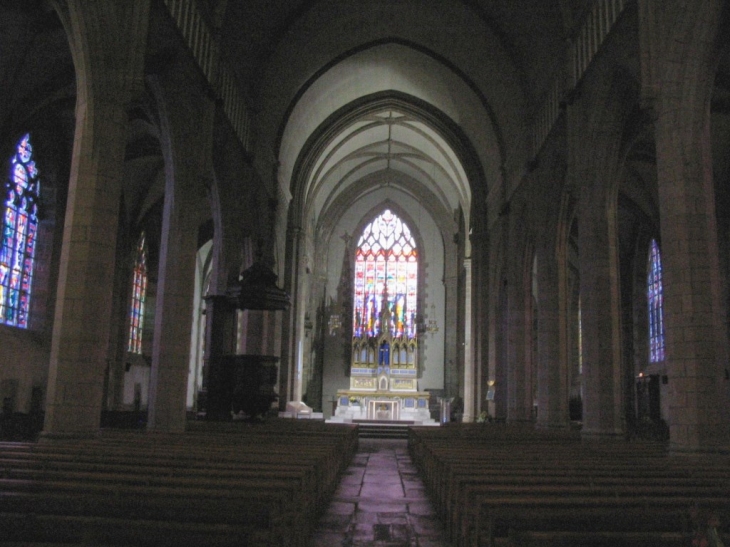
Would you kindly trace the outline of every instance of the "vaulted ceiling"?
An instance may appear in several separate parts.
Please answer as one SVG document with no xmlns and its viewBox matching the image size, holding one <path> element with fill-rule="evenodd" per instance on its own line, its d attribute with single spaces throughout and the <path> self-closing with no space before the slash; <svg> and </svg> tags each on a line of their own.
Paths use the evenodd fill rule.
<svg viewBox="0 0 730 547">
<path fill-rule="evenodd" d="M 522 75 L 526 91 L 540 91 L 559 61 L 566 42 L 573 34 L 591 6 L 591 0 L 440 0 L 434 3 L 442 14 L 447 14 L 455 4 L 460 4 L 497 36 Z M 382 4 L 405 3 L 400 0 L 211 0 L 218 12 L 222 25 L 222 38 L 228 53 L 236 60 L 236 70 L 252 95 L 257 94 L 256 86 L 273 54 L 297 24 L 327 4 L 345 5 L 345 9 L 362 17 L 366 22 L 368 12 L 374 13 Z M 423 7 L 431 2 L 421 1 Z M 442 22 L 447 23 L 449 17 L 444 17 Z M 324 26 L 320 32 L 329 32 Z"/>
<path fill-rule="evenodd" d="M 414 182 L 423 186 L 449 214 L 458 209 L 469 217 L 475 192 L 482 196 L 503 183 L 507 164 L 519 165 L 523 160 L 527 122 L 564 62 L 567 44 L 591 4 L 590 0 L 360 0 L 208 0 L 211 16 L 220 26 L 224 55 L 241 82 L 256 115 L 257 162 L 261 173 L 276 171 L 279 185 L 291 192 L 303 214 L 317 220 L 341 194 L 355 198 L 372 190 L 372 181 L 407 181 L 412 194 Z M 465 165 L 441 127 L 390 105 L 376 111 L 370 110 L 338 127 L 333 117 L 344 115 L 352 105 L 387 92 L 397 93 L 449 119 L 459 130 L 463 141 L 474 154 L 481 181 Z M 312 153 L 320 154 L 303 164 L 303 155 Z"/>
</svg>

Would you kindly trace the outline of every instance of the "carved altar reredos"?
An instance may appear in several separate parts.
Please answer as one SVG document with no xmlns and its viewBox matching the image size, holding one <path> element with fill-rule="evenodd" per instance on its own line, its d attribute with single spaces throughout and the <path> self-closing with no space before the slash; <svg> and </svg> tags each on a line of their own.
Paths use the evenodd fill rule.
<svg viewBox="0 0 730 547">
<path fill-rule="evenodd" d="M 350 388 L 337 391 L 337 408 L 333 419 L 390 420 L 401 421 L 430 422 L 429 401 L 429 392 L 418 392 L 418 340 L 416 334 L 409 335 L 406 331 L 395 337 L 390 310 L 385 296 L 383 300 L 382 312 L 379 322 L 378 336 L 369 336 L 365 330 L 361 336 L 354 336 L 352 340 L 352 360 L 350 366 Z"/>
</svg>

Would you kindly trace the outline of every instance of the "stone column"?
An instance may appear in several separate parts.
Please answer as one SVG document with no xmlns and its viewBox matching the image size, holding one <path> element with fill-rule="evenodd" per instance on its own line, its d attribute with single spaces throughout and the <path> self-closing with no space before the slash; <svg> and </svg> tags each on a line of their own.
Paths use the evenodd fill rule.
<svg viewBox="0 0 730 547">
<path fill-rule="evenodd" d="M 166 179 L 160 252 L 158 291 L 156 303 L 149 405 L 148 430 L 180 432 L 185 429 L 187 382 L 189 367 L 190 335 L 191 329 L 197 243 L 198 209 L 209 207 L 204 184 L 211 176 L 212 133 L 214 114 L 214 104 L 195 83 L 194 70 L 180 63 L 161 75 L 150 78 L 150 86 L 158 101 L 163 136 L 162 141 Z M 186 70 L 190 70 L 190 77 L 186 77 Z"/>
<path fill-rule="evenodd" d="M 298 227 L 289 227 L 287 231 L 287 251 L 286 255 L 288 260 L 286 271 L 285 290 L 290 293 L 291 307 L 285 314 L 282 326 L 282 335 L 283 341 L 279 377 L 279 410 L 286 410 L 286 404 L 295 394 L 295 384 L 297 371 L 298 345 L 297 339 L 299 311 L 302 305 L 300 281 L 301 273 L 301 259 L 300 254 L 304 245 L 304 234 L 302 229 Z"/>
<path fill-rule="evenodd" d="M 489 310 L 488 298 L 489 290 L 489 259 L 488 247 L 489 239 L 487 230 L 483 228 L 482 223 L 478 223 L 472 228 L 471 241 L 471 265 L 473 285 L 472 298 L 472 335 L 473 339 L 472 348 L 475 387 L 474 391 L 475 403 L 475 416 L 483 410 L 489 410 L 486 401 L 487 385 L 489 374 L 488 364 Z"/>
<path fill-rule="evenodd" d="M 645 96 L 646 103 L 656 106 L 657 169 L 661 223 L 666 355 L 669 386 L 669 423 L 671 449 L 680 452 L 710 451 L 730 447 L 730 437 L 727 336 L 718 257 L 717 227 L 712 167 L 709 107 L 715 69 L 712 59 L 720 54 L 715 40 L 722 40 L 718 33 L 722 2 L 715 0 L 651 2 L 657 22 L 649 39 L 655 47 L 649 49 L 653 57 L 653 84 L 647 88 L 658 90 L 658 97 Z"/>
<path fill-rule="evenodd" d="M 149 1 L 143 1 L 120 4 L 114 0 L 95 1 L 70 0 L 55 3 L 69 36 L 77 74 L 76 124 L 52 338 L 44 432 L 45 437 L 95 434 L 99 427 L 112 307 L 112 283 L 115 261 L 118 215 L 127 131 L 127 108 L 131 98 L 141 89 L 141 72 L 149 14 Z"/>
<path fill-rule="evenodd" d="M 507 286 L 509 311 L 509 333 L 507 337 L 507 352 L 508 358 L 505 364 L 508 368 L 507 375 L 508 383 L 506 387 L 507 393 L 507 420 L 511 422 L 520 422 L 530 420 L 533 401 L 531 395 L 532 369 L 531 365 L 532 343 L 528 334 L 532 332 L 531 325 L 527 325 L 528 314 L 527 301 L 528 295 L 524 272 L 514 272 Z M 518 263 L 517 267 L 526 266 L 519 256 L 513 257 Z"/>
<path fill-rule="evenodd" d="M 568 178 L 578 197 L 577 211 L 578 225 L 580 288 L 583 352 L 583 422 L 582 435 L 586 437 L 611 437 L 623 435 L 625 427 L 623 400 L 619 267 L 618 259 L 617 202 L 622 159 L 621 148 L 625 129 L 636 103 L 636 94 L 624 74 L 617 72 L 612 64 L 602 64 L 588 72 L 582 84 L 582 92 L 575 102 L 567 108 L 568 142 Z M 561 289 L 568 291 L 566 282 Z"/>
<path fill-rule="evenodd" d="M 443 314 L 429 319 L 436 319 L 443 335 L 443 358 L 444 392 L 446 397 L 454 397 L 458 395 L 465 399 L 465 387 L 463 375 L 468 358 L 464 352 L 466 341 L 471 334 L 466 330 L 466 316 L 471 313 L 468 309 L 471 305 L 469 301 L 464 299 L 464 295 L 468 289 L 465 284 L 462 288 L 461 283 L 465 283 L 464 270 L 459 267 L 461 252 L 459 246 L 448 242 L 448 238 L 443 238 L 444 242 L 443 286 L 444 292 L 444 307 Z M 440 281 L 432 272 L 428 277 L 427 292 L 429 297 L 435 293 Z M 418 344 L 428 345 L 428 339 L 433 336 L 424 334 Z M 429 270 L 433 271 L 433 262 Z M 430 309 L 421 311 L 430 313 Z"/>
<path fill-rule="evenodd" d="M 306 329 L 305 325 L 306 321 L 306 303 L 309 297 L 309 292 L 308 287 L 303 287 L 303 280 L 298 292 L 301 296 L 302 303 L 296 311 L 296 322 L 295 337 L 296 343 L 294 357 L 292 381 L 292 400 L 301 402 L 303 394 L 303 387 L 305 371 L 305 357 L 308 346 L 305 333 Z"/>
<path fill-rule="evenodd" d="M 536 260 L 536 307 L 533 311 L 537 318 L 537 363 L 531 372 L 525 372 L 525 384 L 522 390 L 526 409 L 532 414 L 530 395 L 533 391 L 533 374 L 537 375 L 537 415 L 537 426 L 541 428 L 566 428 L 569 422 L 567 374 L 567 309 L 566 280 L 567 258 L 563 241 L 567 234 L 564 224 L 565 163 L 559 150 L 546 149 L 541 158 L 542 165 L 531 175 L 533 187 L 532 199 L 537 200 L 531 215 L 534 224 L 534 258 L 523 251 L 519 276 L 515 276 L 523 288 L 520 292 L 521 303 L 518 307 L 524 325 L 528 300 L 533 298 L 533 270 Z M 516 342 L 522 346 L 526 363 L 531 363 L 533 356 L 533 324 L 524 326 L 523 339 Z"/>
<path fill-rule="evenodd" d="M 508 282 L 507 286 L 508 324 L 508 333 L 505 340 L 507 357 L 505 364 L 506 369 L 507 385 L 502 387 L 506 390 L 507 406 L 507 421 L 512 422 L 522 422 L 530 419 L 532 410 L 531 381 L 532 372 L 531 361 L 532 353 L 531 349 L 532 343 L 529 337 L 531 326 L 527 324 L 529 309 L 527 299 L 529 297 L 532 256 L 526 247 L 524 229 L 529 213 L 523 205 L 517 206 L 513 203 L 512 208 L 516 212 L 509 215 L 510 223 L 510 237 L 512 253 L 507 257 Z"/>
<path fill-rule="evenodd" d="M 324 346 L 328 331 L 328 317 L 325 313 L 326 307 L 326 292 L 327 278 L 324 271 L 315 265 L 315 280 L 312 292 L 310 318 L 310 326 L 304 329 L 309 339 L 307 351 L 307 357 L 309 370 L 307 376 L 307 381 L 303 391 L 307 396 L 307 404 L 318 411 L 322 408 L 323 373 L 324 361 Z M 343 323 L 351 319 L 346 314 L 342 319 Z"/>
<path fill-rule="evenodd" d="M 465 294 L 464 327 L 464 367 L 463 390 L 464 410 L 462 418 L 462 422 L 472 422 L 474 419 L 475 405 L 474 397 L 475 389 L 474 380 L 475 382 L 472 336 L 472 323 L 473 301 L 472 283 L 471 258 L 465 258 L 463 263 L 464 271 L 464 290 Z"/>
<path fill-rule="evenodd" d="M 567 368 L 565 346 L 565 311 L 564 266 L 558 263 L 559 257 L 556 248 L 557 230 L 552 222 L 538 238 L 537 250 L 538 334 L 538 410 L 537 423 L 540 428 L 562 428 L 568 426 Z"/>
<path fill-rule="evenodd" d="M 583 383 L 584 389 L 583 422 L 582 436 L 615 436 L 623 434 L 624 425 L 623 420 L 621 365 L 619 280 L 618 276 L 617 233 L 615 223 L 615 209 L 609 206 L 607 193 L 603 188 L 612 186 L 613 182 L 604 169 L 593 174 L 583 188 L 580 200 L 579 233 L 580 261 L 580 289 L 583 342 Z M 608 168 L 609 173 L 615 172 Z"/>
<path fill-rule="evenodd" d="M 224 382 L 221 365 L 221 359 L 224 355 L 234 353 L 233 348 L 235 341 L 232 326 L 236 313 L 225 295 L 210 295 L 206 297 L 206 323 L 203 385 L 205 396 L 206 420 L 230 420 L 230 408 L 225 408 L 220 404 L 221 400 L 219 395 L 222 391 Z"/>
<path fill-rule="evenodd" d="M 459 281 L 458 254 L 455 249 L 447 249 L 444 254 L 445 258 L 444 263 L 444 307 L 443 324 L 438 327 L 443 329 L 444 337 L 444 397 L 454 397 L 460 394 L 463 386 L 460 390 L 461 380 L 461 362 L 463 351 L 462 341 L 463 337 L 461 330 L 463 324 L 459 316 L 461 309 L 459 294 Z M 418 343 L 428 344 L 424 332 L 424 338 Z M 419 351 L 423 351 L 422 347 Z"/>
<path fill-rule="evenodd" d="M 490 328 L 494 334 L 490 346 L 490 363 L 488 376 L 489 380 L 494 382 L 494 400 L 488 405 L 490 414 L 498 419 L 506 419 L 508 414 L 508 395 L 509 373 L 508 367 L 509 351 L 510 298 L 510 288 L 509 273 L 506 265 L 509 254 L 509 217 L 505 214 L 494 226 L 493 230 L 490 234 L 493 238 L 493 255 L 499 258 L 494 263 L 499 265 L 494 274 L 491 293 L 493 300 L 491 306 L 494 317 L 490 321 Z"/>
</svg>

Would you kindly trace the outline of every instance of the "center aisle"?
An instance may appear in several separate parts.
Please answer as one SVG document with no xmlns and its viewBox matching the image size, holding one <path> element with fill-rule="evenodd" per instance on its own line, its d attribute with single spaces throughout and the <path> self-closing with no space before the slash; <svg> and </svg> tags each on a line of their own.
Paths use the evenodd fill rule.
<svg viewBox="0 0 730 547">
<path fill-rule="evenodd" d="M 358 451 L 345 473 L 329 507 L 321 519 L 313 537 L 312 547 L 352 547 L 375 546 L 402 547 L 448 547 L 442 525 L 426 495 L 425 488 L 409 455 L 406 440 L 374 439 L 360 439 Z"/>
</svg>

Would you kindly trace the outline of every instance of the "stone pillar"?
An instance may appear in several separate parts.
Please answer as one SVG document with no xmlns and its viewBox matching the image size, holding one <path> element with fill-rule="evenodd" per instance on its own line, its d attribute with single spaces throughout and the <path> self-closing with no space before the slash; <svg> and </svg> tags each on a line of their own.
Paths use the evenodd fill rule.
<svg viewBox="0 0 730 547">
<path fill-rule="evenodd" d="M 454 397 L 460 394 L 463 388 L 458 387 L 462 384 L 460 376 L 461 372 L 462 344 L 463 336 L 460 329 L 463 323 L 460 318 L 461 307 L 459 297 L 459 281 L 458 268 L 450 269 L 446 263 L 444 270 L 448 273 L 444 278 L 444 318 L 443 323 L 440 327 L 444 332 L 444 397 Z M 428 345 L 425 331 L 419 345 Z M 423 346 L 418 351 L 424 351 Z"/>
<path fill-rule="evenodd" d="M 580 259 L 580 289 L 583 342 L 583 436 L 617 436 L 623 434 L 624 426 L 623 420 L 620 329 L 620 307 L 617 248 L 617 233 L 615 223 L 615 209 L 607 205 L 608 196 L 602 188 L 613 186 L 609 177 L 596 181 L 602 174 L 595 173 L 592 180 L 584 185 L 580 200 L 579 235 Z"/>
<path fill-rule="evenodd" d="M 618 270 L 618 232 L 616 226 L 615 198 L 607 188 L 614 188 L 617 158 L 604 150 L 604 162 L 587 162 L 588 167 L 578 171 L 582 184 L 579 202 L 578 237 L 580 252 L 580 281 L 581 321 L 583 333 L 583 436 L 614 436 L 623 434 L 624 429 L 622 400 L 621 361 L 620 302 Z M 616 149 L 620 139 L 619 130 L 612 134 L 613 140 L 609 136 L 610 131 L 606 129 L 606 135 L 593 146 L 587 146 L 582 150 L 582 154 L 590 154 L 593 149 Z"/>
<path fill-rule="evenodd" d="M 197 246 L 198 209 L 209 206 L 206 197 L 204 182 L 211 178 L 212 135 L 214 112 L 214 104 L 195 83 L 193 70 L 185 66 L 175 66 L 163 75 L 150 78 L 150 86 L 155 94 L 159 105 L 166 179 L 158 281 L 158 296 L 156 302 L 149 405 L 148 430 L 179 432 L 185 429 L 187 382 L 189 367 L 190 335 L 192 321 L 193 295 Z M 192 70 L 186 79 L 186 69 Z"/>
<path fill-rule="evenodd" d="M 499 223 L 495 223 L 493 256 L 499 257 L 499 268 L 494 273 L 492 290 L 493 300 L 494 319 L 490 321 L 490 327 L 493 331 L 493 342 L 490 346 L 491 351 L 488 381 L 494 382 L 494 400 L 488 405 L 490 414 L 498 419 L 506 419 L 508 412 L 508 395 L 509 373 L 508 367 L 509 353 L 510 298 L 510 284 L 506 265 L 509 254 L 509 220 L 508 215 L 503 215 Z"/>
<path fill-rule="evenodd" d="M 318 296 L 312 298 L 311 325 L 307 331 L 309 339 L 308 355 L 310 367 L 306 385 L 304 391 L 307 396 L 307 404 L 320 412 L 323 404 L 324 350 L 325 342 L 328 332 L 328 317 L 325 312 L 326 308 L 326 292 L 327 278 L 324 272 L 315 265 L 316 281 L 313 294 Z M 343 323 L 349 320 L 346 313 L 342 319 Z"/>
<path fill-rule="evenodd" d="M 443 315 L 428 319 L 436 319 L 443 335 L 443 358 L 444 392 L 446 397 L 460 396 L 465 400 L 465 385 L 463 381 L 464 368 L 468 359 L 464 351 L 467 338 L 471 335 L 465 328 L 466 316 L 472 312 L 467 311 L 471 304 L 463 298 L 468 288 L 459 284 L 464 283 L 464 270 L 459 267 L 460 259 L 460 253 L 459 246 L 448 243 L 448 238 L 443 238 L 444 242 L 443 286 L 444 290 L 444 306 Z M 429 297 L 435 292 L 440 280 L 431 273 L 427 284 Z M 425 332 L 419 344 L 428 345 L 428 339 Z M 434 269 L 432 264 L 429 269 Z"/>
<path fill-rule="evenodd" d="M 532 261 L 532 247 L 526 244 L 525 227 L 528 221 L 529 212 L 522 201 L 514 198 L 509 210 L 513 211 L 507 217 L 509 224 L 510 253 L 506 257 L 505 267 L 507 280 L 506 291 L 506 315 L 507 331 L 505 335 L 505 348 L 506 358 L 504 362 L 506 385 L 501 386 L 505 393 L 507 418 L 508 422 L 522 422 L 530 420 L 533 402 L 531 392 L 532 362 L 531 341 L 529 337 L 531 330 L 528 302 L 530 295 L 530 280 Z"/>
<path fill-rule="evenodd" d="M 302 304 L 300 281 L 301 275 L 300 254 L 304 245 L 304 234 L 302 229 L 298 227 L 289 227 L 287 231 L 287 260 L 285 288 L 291 297 L 291 308 L 285 312 L 282 328 L 282 336 L 283 340 L 281 361 L 279 375 L 279 410 L 286 410 L 286 404 L 295 394 L 295 384 L 297 371 L 298 347 L 297 335 L 299 322 L 298 318 Z"/>
<path fill-rule="evenodd" d="M 292 380 L 292 400 L 297 401 L 302 401 L 304 376 L 305 371 L 304 366 L 305 354 L 307 350 L 307 340 L 305 340 L 305 332 L 306 310 L 304 305 L 297 310 L 295 337 L 296 343 L 294 357 L 295 355 Z M 300 289 L 300 293 L 306 302 L 307 298 L 304 293 L 308 292 Z"/>
<path fill-rule="evenodd" d="M 112 297 L 119 204 L 127 131 L 127 108 L 131 98 L 141 89 L 141 72 L 149 14 L 149 1 L 143 1 L 120 4 L 114 0 L 95 1 L 69 0 L 58 4 L 59 14 L 69 35 L 77 73 L 76 125 L 60 265 L 50 360 L 44 436 L 94 435 L 99 427 L 111 318 Z"/>
<path fill-rule="evenodd" d="M 522 338 L 516 342 L 522 347 L 524 376 L 520 390 L 525 412 L 532 416 L 532 397 L 537 397 L 537 428 L 566 428 L 569 423 L 568 401 L 567 330 L 567 284 L 566 280 L 567 260 L 564 242 L 567 233 L 564 224 L 565 163 L 559 150 L 546 149 L 541 158 L 542 165 L 530 175 L 533 188 L 530 198 L 536 202 L 531 217 L 534 224 L 534 256 L 526 249 L 520 253 L 520 268 L 514 277 L 523 289 L 518 291 L 520 302 L 516 307 L 520 316 Z M 537 342 L 537 355 L 533 356 L 535 333 Z M 537 377 L 537 393 L 533 392 L 535 373 Z M 534 322 L 537 318 L 537 333 L 534 332 Z M 533 359 L 538 361 L 528 371 Z M 532 308 L 532 317 L 525 312 Z M 531 300 L 536 296 L 536 306 Z M 518 219 L 527 215 L 517 215 Z"/>
<path fill-rule="evenodd" d="M 489 285 L 488 276 L 489 272 L 488 247 L 489 239 L 487 231 L 479 221 L 472 229 L 471 242 L 471 265 L 473 285 L 472 300 L 472 353 L 474 361 L 474 380 L 475 414 L 477 415 L 483 410 L 488 410 L 486 399 L 489 377 L 488 341 L 489 337 Z"/>
<path fill-rule="evenodd" d="M 564 265 L 559 263 L 559 256 L 555 247 L 557 232 L 553 223 L 538 238 L 537 252 L 538 334 L 538 406 L 537 426 L 544 428 L 560 428 L 567 427 L 569 419 L 568 411 L 567 368 L 565 345 L 565 314 Z"/>
<path fill-rule="evenodd" d="M 656 26 L 653 37 L 653 85 L 649 89 L 659 90 L 657 97 L 646 97 L 648 103 L 656 106 L 657 169 L 661 223 L 666 356 L 669 386 L 669 423 L 671 449 L 680 452 L 712 451 L 730 446 L 727 334 L 719 265 L 715 201 L 712 170 L 709 105 L 714 79 L 713 55 L 719 55 L 715 42 L 723 3 L 717 0 L 695 0 L 691 2 L 673 0 L 655 3 Z"/>
<path fill-rule="evenodd" d="M 175 214 L 166 193 L 163 220 L 158 289 L 155 313 L 155 326 L 152 353 L 152 366 L 150 378 L 148 429 L 153 430 L 179 432 L 185 429 L 187 381 L 189 368 L 190 335 L 192 311 L 192 287 L 194 282 L 196 239 L 192 233 L 193 227 L 183 222 L 184 215 Z"/>
<path fill-rule="evenodd" d="M 230 408 L 224 408 L 219 404 L 221 400 L 219 394 L 222 390 L 223 377 L 221 367 L 221 359 L 224 355 L 234 353 L 233 348 L 235 341 L 232 326 L 236 313 L 225 295 L 210 295 L 205 297 L 206 305 L 206 318 L 205 347 L 203 377 L 203 387 L 205 395 L 206 420 L 230 420 Z"/>
<path fill-rule="evenodd" d="M 531 326 L 526 323 L 529 318 L 527 297 L 530 297 L 528 281 L 525 269 L 530 267 L 524 262 L 530 258 L 517 251 L 511 259 L 514 264 L 510 268 L 510 277 L 507 288 L 508 294 L 507 300 L 510 308 L 508 312 L 509 322 L 509 329 L 506 342 L 507 346 L 507 379 L 508 383 L 505 387 L 507 392 L 507 421 L 512 422 L 521 422 L 530 420 L 533 401 L 531 396 L 532 374 L 531 358 L 532 354 L 532 342 L 529 335 L 532 331 Z"/>
<path fill-rule="evenodd" d="M 613 437 L 623 435 L 625 427 L 623 397 L 620 303 L 617 215 L 618 186 L 621 174 L 622 155 L 621 149 L 625 128 L 636 105 L 635 91 L 624 75 L 616 71 L 612 64 L 603 64 L 588 72 L 582 84 L 582 91 L 575 103 L 567 107 L 568 143 L 568 175 L 571 188 L 577 188 L 578 202 L 577 206 L 583 362 L 583 419 L 582 436 L 587 437 Z M 567 292 L 567 281 L 560 287 Z"/>
<path fill-rule="evenodd" d="M 474 399 L 475 387 L 474 383 L 475 381 L 472 336 L 472 322 L 473 302 L 472 283 L 471 258 L 465 258 L 463 263 L 464 271 L 465 310 L 464 317 L 464 365 L 463 390 L 464 410 L 462 418 L 462 422 L 470 422 L 474 421 L 475 403 Z"/>
</svg>

